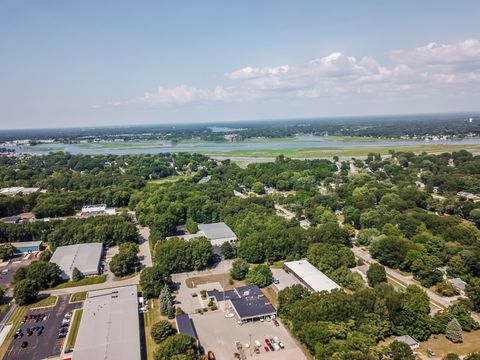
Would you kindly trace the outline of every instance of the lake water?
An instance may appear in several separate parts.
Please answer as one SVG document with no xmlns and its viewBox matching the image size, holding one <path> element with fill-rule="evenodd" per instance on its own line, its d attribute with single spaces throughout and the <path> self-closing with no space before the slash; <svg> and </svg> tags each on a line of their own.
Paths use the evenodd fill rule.
<svg viewBox="0 0 480 360">
<path fill-rule="evenodd" d="M 390 140 L 368 141 L 347 141 L 327 140 L 329 138 L 313 136 L 299 136 L 295 139 L 279 140 L 260 140 L 240 142 L 225 143 L 207 142 L 173 144 L 159 141 L 104 143 L 74 144 L 44 144 L 33 146 L 16 148 L 17 152 L 29 152 L 33 153 L 46 154 L 53 151 L 64 151 L 73 154 L 114 154 L 118 155 L 131 154 L 152 154 L 170 152 L 195 152 L 212 154 L 217 153 L 221 154 L 232 151 L 284 149 L 309 148 L 313 150 L 317 148 L 379 147 L 383 147 L 405 145 L 439 145 L 443 144 L 454 145 L 467 145 L 480 144 L 480 138 L 471 138 L 460 140 L 439 140 L 435 141 L 417 140 Z"/>
</svg>

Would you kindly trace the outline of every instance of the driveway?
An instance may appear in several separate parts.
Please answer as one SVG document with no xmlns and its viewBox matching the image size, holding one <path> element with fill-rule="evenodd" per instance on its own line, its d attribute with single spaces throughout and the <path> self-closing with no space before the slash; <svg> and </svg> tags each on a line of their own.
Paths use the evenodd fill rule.
<svg viewBox="0 0 480 360">
<path fill-rule="evenodd" d="M 290 274 L 289 274 L 282 269 L 271 269 L 272 271 L 273 276 L 279 280 L 279 283 L 274 285 L 279 291 L 292 286 L 296 284 L 298 284 L 302 285 L 300 281 Z"/>
</svg>

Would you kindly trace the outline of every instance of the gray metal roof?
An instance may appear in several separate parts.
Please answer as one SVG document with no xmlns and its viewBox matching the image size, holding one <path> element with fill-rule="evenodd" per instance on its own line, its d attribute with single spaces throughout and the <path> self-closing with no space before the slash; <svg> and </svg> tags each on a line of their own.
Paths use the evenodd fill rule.
<svg viewBox="0 0 480 360">
<path fill-rule="evenodd" d="M 141 360 L 137 287 L 133 286 L 122 287 L 89 292 L 85 301 L 83 313 L 73 353 L 73 360 Z"/>
<path fill-rule="evenodd" d="M 465 282 L 460 278 L 453 278 L 448 280 L 453 286 L 462 291 L 465 291 L 465 286 L 466 288 L 467 283 Z"/>
<path fill-rule="evenodd" d="M 91 275 L 97 273 L 102 255 L 103 249 L 103 243 L 87 243 L 85 244 L 78 244 L 59 247 L 56 249 L 50 261 L 57 264 L 63 272 L 62 276 L 70 278 L 75 267 L 86 275 Z"/>
<path fill-rule="evenodd" d="M 197 233 L 203 233 L 207 239 L 212 240 L 228 238 L 236 238 L 235 234 L 223 221 L 218 223 L 206 224 L 198 224 L 199 232 Z"/>
<path fill-rule="evenodd" d="M 397 336 L 395 339 L 395 341 L 402 342 L 410 346 L 415 346 L 419 344 L 419 342 L 412 337 L 408 335 L 403 335 L 401 336 Z"/>
<path fill-rule="evenodd" d="M 340 286 L 328 277 L 322 272 L 306 260 L 301 260 L 297 261 L 286 262 L 284 265 L 287 270 L 288 271 L 292 272 L 310 288 L 314 291 L 330 291 L 336 289 L 340 289 Z"/>
</svg>

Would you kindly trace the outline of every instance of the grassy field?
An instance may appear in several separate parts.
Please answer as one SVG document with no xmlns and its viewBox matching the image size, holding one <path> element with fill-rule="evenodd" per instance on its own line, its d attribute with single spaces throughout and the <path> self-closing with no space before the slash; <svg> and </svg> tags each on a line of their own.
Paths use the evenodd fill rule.
<svg viewBox="0 0 480 360">
<path fill-rule="evenodd" d="M 162 318 L 160 314 L 159 307 L 159 299 L 149 300 L 150 307 L 144 314 L 144 322 L 146 343 L 147 353 L 147 360 L 153 360 L 153 354 L 155 349 L 157 345 L 153 340 L 150 335 L 152 325 L 159 321 Z"/>
<path fill-rule="evenodd" d="M 100 284 L 106 282 L 107 276 L 105 275 L 97 275 L 99 276 L 95 276 L 87 277 L 81 280 L 77 281 L 69 281 L 61 284 L 55 287 L 54 289 L 61 289 L 75 287 L 89 285 Z"/>
<path fill-rule="evenodd" d="M 179 175 L 173 175 L 168 177 L 160 179 L 149 180 L 148 183 L 149 184 L 159 185 L 172 182 L 175 182 L 182 179 L 189 179 L 193 178 L 191 176 Z"/>
<path fill-rule="evenodd" d="M 262 290 L 267 298 L 268 298 L 271 304 L 276 308 L 278 308 L 279 303 L 278 300 L 278 292 L 276 287 L 272 284 L 267 287 L 263 288 Z"/>
<path fill-rule="evenodd" d="M 87 291 L 82 291 L 82 292 L 78 292 L 71 295 L 70 301 L 71 303 L 75 302 L 84 301 L 86 298 Z"/>
<path fill-rule="evenodd" d="M 421 343 L 419 350 L 420 351 L 425 354 L 427 354 L 427 349 L 430 348 L 435 352 L 437 357 L 442 357 L 448 353 L 452 352 L 461 355 L 466 355 L 472 352 L 476 351 L 480 351 L 480 331 L 474 331 L 469 333 L 467 332 L 463 332 L 463 343 L 454 344 L 445 337 L 445 335 L 435 335 L 431 337 L 428 341 Z"/>
<path fill-rule="evenodd" d="M 135 273 L 127 275 L 120 277 L 116 277 L 115 275 L 114 280 L 115 281 L 121 281 L 133 278 L 134 277 L 140 273 L 136 272 Z"/>
<path fill-rule="evenodd" d="M 209 275 L 194 277 L 189 278 L 185 281 L 188 288 L 194 288 L 198 285 L 211 283 L 216 282 L 220 283 L 224 290 L 232 290 L 236 287 L 243 286 L 245 285 L 245 281 L 233 281 L 233 283 L 230 283 L 230 274 L 212 274 L 214 275 Z"/>
<path fill-rule="evenodd" d="M 78 331 L 83 313 L 83 309 L 79 309 L 74 311 L 74 314 L 72 322 L 70 327 L 69 334 L 67 340 L 65 349 L 66 348 L 72 348 L 74 347 Z"/>
<path fill-rule="evenodd" d="M 14 334 L 20 325 L 23 318 L 28 312 L 31 309 L 42 307 L 51 306 L 55 304 L 58 298 L 54 296 L 50 296 L 39 300 L 34 303 L 27 306 L 18 306 L 13 313 L 9 320 L 8 324 L 12 324 L 11 328 L 5 339 L 4 343 L 0 347 L 0 357 L 2 360 L 11 343 L 13 339 Z"/>
</svg>

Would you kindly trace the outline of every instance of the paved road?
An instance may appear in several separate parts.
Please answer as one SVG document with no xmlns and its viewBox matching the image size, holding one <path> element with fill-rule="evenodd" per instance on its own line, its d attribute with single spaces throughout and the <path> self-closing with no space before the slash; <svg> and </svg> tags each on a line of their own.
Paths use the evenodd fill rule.
<svg viewBox="0 0 480 360">
<path fill-rule="evenodd" d="M 460 297 L 449 297 L 451 298 L 442 297 L 430 290 L 423 287 L 421 288 L 426 292 L 430 299 L 431 304 L 437 308 L 443 310 L 454 304 L 454 302 Z M 421 286 L 414 281 L 413 281 L 411 277 L 405 276 L 390 268 L 386 267 L 385 268 L 388 277 L 392 280 L 397 282 L 401 286 L 410 285 L 414 285 Z M 379 262 L 372 258 L 370 254 L 364 250 L 363 250 L 355 246 L 351 249 L 357 257 L 363 259 L 367 263 L 371 264 Z M 472 312 L 471 317 L 476 321 L 480 323 L 480 315 Z"/>
<path fill-rule="evenodd" d="M 442 297 L 436 294 L 432 291 L 428 289 L 424 288 L 423 289 L 429 297 L 433 306 L 442 309 L 449 308 L 457 298 L 456 297 L 448 298 Z M 403 275 L 392 269 L 388 267 L 385 267 L 386 272 L 388 277 L 400 284 L 404 286 L 408 285 L 412 285 L 421 286 L 416 282 L 410 277 Z M 357 257 L 363 259 L 367 263 L 371 264 L 379 262 L 372 258 L 370 254 L 364 250 L 354 246 L 352 250 Z"/>
<path fill-rule="evenodd" d="M 294 219 L 295 215 L 295 214 L 279 204 L 275 204 L 274 206 L 277 211 L 276 214 L 279 216 L 283 217 L 288 220 Z M 305 229 L 308 229 L 311 225 L 309 221 L 305 219 L 299 222 L 300 226 Z"/>
<path fill-rule="evenodd" d="M 147 227 L 143 227 L 139 225 L 137 225 L 137 229 L 138 229 L 140 235 L 139 240 L 139 250 L 140 248 L 139 254 L 143 267 L 152 267 L 153 263 L 151 253 L 150 244 L 148 240 L 150 235 L 150 229 Z"/>
</svg>

